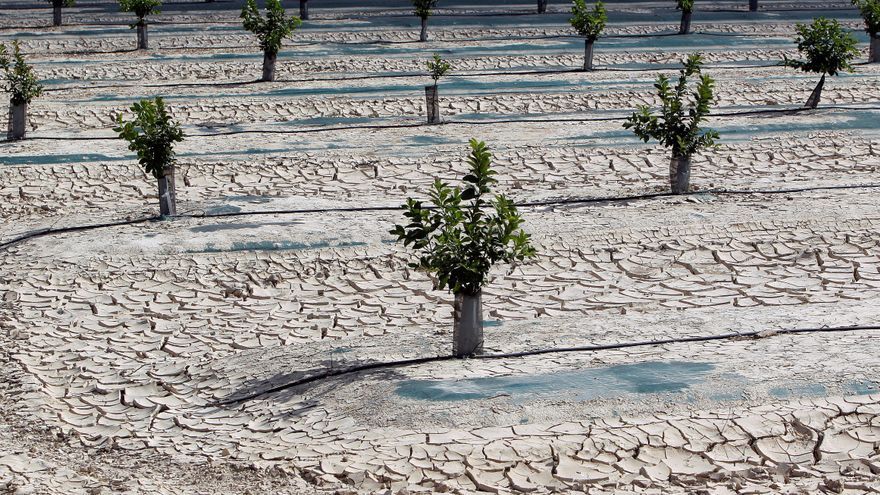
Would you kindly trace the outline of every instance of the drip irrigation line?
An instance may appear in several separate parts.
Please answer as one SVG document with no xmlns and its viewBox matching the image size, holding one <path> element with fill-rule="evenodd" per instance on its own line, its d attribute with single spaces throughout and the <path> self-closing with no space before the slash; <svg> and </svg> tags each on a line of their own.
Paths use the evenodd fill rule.
<svg viewBox="0 0 880 495">
<path fill-rule="evenodd" d="M 294 129 L 250 129 L 223 131 L 211 133 L 186 134 L 187 139 L 237 135 L 258 134 L 292 135 L 342 131 L 365 130 L 406 129 L 437 126 L 476 125 L 487 125 L 521 123 L 570 123 L 626 121 L 629 116 L 610 116 L 606 117 L 557 118 L 517 118 L 482 120 L 448 120 L 438 124 L 431 124 L 423 122 L 407 124 L 378 124 L 322 127 L 318 128 Z M 735 112 L 723 112 L 710 114 L 710 117 L 734 117 L 756 115 L 783 114 L 789 115 L 812 112 L 816 110 L 804 107 L 791 107 L 789 108 L 748 110 Z M 30 141 L 80 141 L 117 140 L 117 136 L 34 136 L 26 139 Z M 880 111 L 880 106 L 823 106 L 817 110 Z M 0 141 L 0 145 L 18 141 Z"/>
<path fill-rule="evenodd" d="M 715 335 L 695 336 L 630 342 L 569 347 L 536 349 L 531 351 L 475 355 L 465 359 L 482 360 L 490 360 L 518 358 L 560 353 L 593 352 L 641 347 L 654 347 L 664 345 L 740 339 L 751 339 L 765 338 L 778 335 L 797 335 L 811 333 L 835 333 L 880 330 L 880 325 L 852 325 L 848 326 L 830 327 L 826 326 L 783 329 L 763 331 L 731 332 Z M 258 397 L 332 378 L 378 369 L 397 368 L 437 362 L 459 360 L 456 356 L 446 355 L 365 364 L 337 370 L 332 370 L 252 393 L 247 395 L 214 402 L 210 406 L 214 407 L 232 405 L 252 400 Z"/>
<path fill-rule="evenodd" d="M 668 192 L 646 193 L 626 196 L 556 199 L 514 203 L 519 208 L 594 204 L 601 203 L 623 203 L 654 199 L 694 196 L 710 194 L 719 195 L 748 195 L 753 194 L 770 195 L 829 190 L 873 189 L 880 188 L 880 183 L 830 186 L 810 186 L 776 189 L 710 189 L 679 194 Z M 358 207 L 264 210 L 215 213 L 193 213 L 170 216 L 165 218 L 184 218 L 205 219 L 271 215 L 296 215 L 338 213 L 360 213 L 402 211 L 404 206 L 368 206 Z M 0 251 L 22 242 L 36 238 L 58 234 L 94 230 L 111 227 L 131 225 L 162 220 L 160 215 L 135 219 L 68 227 L 43 229 L 23 234 L 8 241 L 0 242 Z M 424 209 L 434 209 L 436 207 L 428 205 Z"/>
<path fill-rule="evenodd" d="M 77 226 L 43 229 L 23 234 L 8 241 L 0 242 L 0 250 L 4 250 L 16 244 L 29 240 L 41 237 L 67 233 L 94 230 L 111 227 L 133 225 L 162 219 L 160 217 L 152 216 L 142 218 Z"/>
</svg>

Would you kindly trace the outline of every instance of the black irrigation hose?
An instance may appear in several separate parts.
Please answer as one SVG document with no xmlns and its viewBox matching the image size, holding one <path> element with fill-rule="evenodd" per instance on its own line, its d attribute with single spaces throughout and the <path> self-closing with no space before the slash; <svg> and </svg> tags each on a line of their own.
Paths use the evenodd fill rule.
<svg viewBox="0 0 880 495">
<path fill-rule="evenodd" d="M 476 125 L 486 125 L 520 123 L 566 123 L 626 121 L 628 116 L 613 116 L 611 117 L 558 118 L 518 118 L 483 120 L 451 120 L 445 121 L 440 124 L 430 124 L 422 122 L 409 124 L 378 124 L 322 127 L 318 128 L 296 129 L 249 129 L 197 134 L 186 134 L 187 139 L 250 134 L 264 134 L 291 135 L 356 130 L 378 130 L 415 128 L 435 126 Z M 816 109 L 801 107 L 751 110 L 736 112 L 724 112 L 712 114 L 709 117 L 733 117 L 755 115 L 808 113 Z M 115 140 L 119 138 L 114 136 L 96 136 L 92 137 L 84 136 L 33 136 L 26 139 L 30 141 L 82 141 Z M 880 106 L 823 106 L 819 110 L 876 111 L 880 110 Z M 16 141 L 0 141 L 0 145 Z"/>
<path fill-rule="evenodd" d="M 814 333 L 833 333 L 859 331 L 880 330 L 880 325 L 854 325 L 835 327 L 814 327 L 783 329 L 764 331 L 732 332 L 716 335 L 683 337 L 645 341 L 557 348 L 550 348 L 508 353 L 475 355 L 467 359 L 483 360 L 508 359 L 559 353 L 582 352 L 592 352 L 685 343 L 704 342 L 751 338 L 760 338 L 780 335 Z M 379 369 L 403 367 L 436 362 L 460 359 L 453 356 L 432 356 L 426 357 L 386 362 L 372 363 L 336 370 L 332 370 L 259 391 L 240 397 L 236 397 L 208 404 L 214 407 L 232 405 L 251 400 L 261 396 L 331 378 Z"/>
<path fill-rule="evenodd" d="M 814 191 L 833 190 L 870 189 L 880 188 L 880 183 L 830 186 L 811 186 L 777 189 L 710 189 L 679 194 L 667 192 L 646 193 L 628 196 L 558 199 L 516 203 L 515 206 L 522 208 L 622 202 L 629 202 L 654 199 L 692 196 L 709 194 L 722 195 L 742 195 L 757 194 L 772 195 Z M 371 207 L 356 207 L 268 210 L 215 213 L 179 214 L 169 218 L 193 218 L 197 219 L 271 215 L 296 215 L 330 213 L 355 213 L 401 211 L 404 206 L 375 206 Z M 155 216 L 137 219 L 69 227 L 44 229 L 24 234 L 8 241 L 0 242 L 0 251 L 19 243 L 35 238 L 64 233 L 94 230 L 111 227 L 139 224 L 163 219 Z M 425 209 L 434 209 L 432 205 Z"/>
</svg>

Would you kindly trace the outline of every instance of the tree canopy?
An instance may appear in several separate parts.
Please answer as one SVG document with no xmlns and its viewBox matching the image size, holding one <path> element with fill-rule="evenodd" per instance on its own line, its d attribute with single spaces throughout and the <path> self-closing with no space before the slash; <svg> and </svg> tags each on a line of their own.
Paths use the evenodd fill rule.
<svg viewBox="0 0 880 495">
<path fill-rule="evenodd" d="M 880 35 L 880 0 L 852 0 L 852 2 L 860 11 L 860 13 L 864 20 L 866 25 L 866 32 L 873 37 Z"/>
<path fill-rule="evenodd" d="M 837 20 L 818 17 L 810 25 L 796 24 L 797 36 L 795 40 L 798 46 L 798 50 L 807 60 L 793 60 L 786 58 L 784 64 L 804 71 L 834 76 L 843 71 L 852 72 L 852 67 L 850 63 L 859 53 L 855 37 L 841 27 Z"/>
<path fill-rule="evenodd" d="M 437 6 L 438 0 L 413 0 L 413 5 L 415 8 L 415 15 L 423 19 L 427 19 L 432 14 L 432 10 Z"/>
<path fill-rule="evenodd" d="M 672 87 L 669 78 L 663 74 L 659 76 L 655 85 L 662 104 L 659 115 L 655 115 L 648 106 L 642 106 L 625 122 L 624 127 L 633 129 L 634 133 L 646 143 L 653 137 L 664 146 L 672 148 L 673 156 L 680 157 L 688 157 L 703 148 L 714 146 L 719 136 L 717 131 L 710 129 L 702 129 L 701 125 L 709 114 L 714 98 L 714 80 L 707 75 L 701 73 L 702 59 L 701 54 L 693 54 L 685 61 L 676 85 Z M 686 101 L 688 89 L 688 79 L 695 75 L 700 75 L 700 80 L 692 94 L 692 101 Z"/>
<path fill-rule="evenodd" d="M 118 0 L 121 11 L 134 13 L 138 19 L 139 23 L 143 21 L 146 16 L 160 13 L 158 7 L 162 4 L 161 0 Z M 130 27 L 136 26 L 138 24 L 132 24 Z"/>
<path fill-rule="evenodd" d="M 147 173 L 151 173 L 156 178 L 162 178 L 165 174 L 165 170 L 176 162 L 174 143 L 182 141 L 184 136 L 179 124 L 173 121 L 166 109 L 164 102 L 160 96 L 152 100 L 147 99 L 134 103 L 130 110 L 134 113 L 134 120 L 125 122 L 122 114 L 117 115 L 117 126 L 114 130 L 120 137 L 129 143 L 129 150 L 136 152 L 140 163 Z"/>
<path fill-rule="evenodd" d="M 302 22 L 297 16 L 286 17 L 280 0 L 266 0 L 266 18 L 261 16 L 255 0 L 248 0 L 243 8 L 240 16 L 243 20 L 243 27 L 257 36 L 261 48 L 264 52 L 275 54 L 280 50 L 283 39 L 290 37 L 294 30 L 300 26 Z"/>
<path fill-rule="evenodd" d="M 10 102 L 15 105 L 28 104 L 35 98 L 41 96 L 44 87 L 38 82 L 31 66 L 27 64 L 22 54 L 17 40 L 13 40 L 11 54 L 5 44 L 0 43 L 0 68 L 4 73 L 3 91 L 10 93 Z"/>
<path fill-rule="evenodd" d="M 409 198 L 404 206 L 406 210 L 404 215 L 411 222 L 405 226 L 398 225 L 390 232 L 407 246 L 411 246 L 420 252 L 418 261 L 408 266 L 436 275 L 436 289 L 448 288 L 455 294 L 477 295 L 487 282 L 489 270 L 495 263 L 521 261 L 536 255 L 529 236 L 521 228 L 523 220 L 512 201 L 499 194 L 490 199 L 491 187 L 497 183 L 495 171 L 491 169 L 492 156 L 486 144 L 473 139 L 470 141 L 469 172 L 463 179 L 463 187 L 453 187 L 439 179 L 435 180 L 428 196 L 433 207 L 425 207 L 422 202 Z"/>
<path fill-rule="evenodd" d="M 603 2 L 599 1 L 590 10 L 586 5 L 585 0 L 574 0 L 571 12 L 572 16 L 569 21 L 573 28 L 581 35 L 591 41 L 597 40 L 605 28 L 608 19 L 606 10 Z"/>
</svg>

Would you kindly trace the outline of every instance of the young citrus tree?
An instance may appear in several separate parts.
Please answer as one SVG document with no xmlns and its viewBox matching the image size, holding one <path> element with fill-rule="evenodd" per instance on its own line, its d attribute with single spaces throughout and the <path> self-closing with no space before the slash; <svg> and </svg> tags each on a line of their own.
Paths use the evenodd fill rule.
<svg viewBox="0 0 880 495">
<path fill-rule="evenodd" d="M 784 64 L 807 72 L 812 72 L 822 74 L 819 82 L 806 102 L 805 107 L 814 109 L 818 106 L 827 75 L 836 76 L 842 71 L 853 72 L 850 62 L 858 55 L 857 41 L 853 35 L 842 28 L 836 19 L 816 18 L 810 25 L 796 24 L 797 36 L 795 40 L 798 46 L 798 50 L 807 60 L 795 60 L 785 59 Z"/>
<path fill-rule="evenodd" d="M 62 25 L 62 8 L 67 7 L 74 7 L 75 1 L 73 0 L 47 0 L 52 4 L 53 10 L 53 26 L 57 27 Z"/>
<path fill-rule="evenodd" d="M 869 42 L 870 46 L 869 53 L 869 63 L 880 63 L 880 0 L 852 0 L 852 2 L 859 10 L 865 22 L 867 32 L 869 36 Z"/>
<path fill-rule="evenodd" d="M 10 94 L 9 124 L 7 136 L 11 141 L 25 138 L 27 126 L 27 107 L 32 100 L 42 94 L 43 88 L 36 79 L 31 66 L 27 64 L 22 54 L 17 40 L 13 40 L 11 56 L 6 45 L 0 42 L 0 68 L 4 73 L 2 89 Z"/>
<path fill-rule="evenodd" d="M 453 354 L 460 357 L 481 353 L 483 346 L 483 325 L 481 299 L 481 289 L 489 282 L 489 271 L 495 263 L 523 261 L 535 255 L 535 250 L 530 243 L 530 237 L 521 227 L 523 220 L 513 203 L 502 195 L 491 196 L 496 173 L 491 167 L 492 156 L 486 144 L 472 139 L 470 143 L 469 172 L 463 179 L 463 187 L 455 187 L 436 179 L 428 195 L 433 207 L 425 207 L 422 202 L 409 198 L 404 206 L 408 225 L 398 225 L 390 232 L 400 241 L 418 251 L 418 261 L 410 264 L 411 268 L 423 270 L 434 276 L 436 289 L 449 289 L 455 296 L 454 311 Z"/>
<path fill-rule="evenodd" d="M 694 0 L 677 0 L 677 10 L 681 10 L 682 14 L 680 25 L 679 34 L 689 34 L 690 30 L 694 5 Z"/>
<path fill-rule="evenodd" d="M 415 15 L 419 17 L 421 21 L 420 42 L 426 42 L 428 38 L 427 35 L 427 27 L 428 17 L 432 15 L 432 10 L 436 7 L 438 0 L 412 0 L 415 11 L 414 10 Z"/>
<path fill-rule="evenodd" d="M 573 0 L 573 4 L 571 12 L 572 16 L 569 21 L 572 26 L 579 34 L 585 38 L 585 52 L 583 70 L 588 71 L 593 70 L 593 47 L 596 40 L 598 39 L 605 27 L 608 19 L 606 9 L 601 1 L 597 2 L 592 9 L 588 9 L 584 0 Z"/>
<path fill-rule="evenodd" d="M 280 0 L 266 0 L 266 18 L 262 17 L 257 7 L 255 0 L 248 0 L 240 13 L 244 28 L 257 36 L 260 46 L 264 53 L 262 76 L 261 81 L 275 81 L 275 67 L 277 58 L 283 39 L 290 37 L 294 30 L 301 25 L 301 20 L 296 16 L 286 17 Z"/>
<path fill-rule="evenodd" d="M 660 114 L 656 115 L 646 106 L 642 106 L 624 123 L 624 127 L 633 129 L 634 133 L 646 143 L 651 139 L 655 139 L 665 147 L 671 148 L 670 177 L 672 194 L 680 194 L 689 192 L 689 181 L 692 155 L 705 148 L 714 146 L 719 134 L 711 129 L 703 129 L 701 125 L 709 114 L 714 100 L 714 79 L 701 73 L 702 59 L 699 54 L 693 54 L 685 61 L 676 86 L 671 86 L 669 78 L 664 75 L 659 76 L 655 88 L 662 103 Z M 699 75 L 700 79 L 692 95 L 692 101 L 687 101 L 689 88 L 688 79 L 695 75 Z"/>
<path fill-rule="evenodd" d="M 113 130 L 123 139 L 129 143 L 128 149 L 137 153 L 139 163 L 143 166 L 146 172 L 152 174 L 158 181 L 160 211 L 161 215 L 176 215 L 176 195 L 174 177 L 174 169 L 176 161 L 173 143 L 182 141 L 184 136 L 179 124 L 172 120 L 161 97 L 157 97 L 152 100 L 146 99 L 133 104 L 131 110 L 134 114 L 134 119 L 126 122 L 121 114 L 117 115 L 117 126 Z"/>
<path fill-rule="evenodd" d="M 118 0 L 121 11 L 134 13 L 137 18 L 137 22 L 130 24 L 130 28 L 137 28 L 137 48 L 146 50 L 148 47 L 148 38 L 146 16 L 160 13 L 158 8 L 161 4 L 161 0 Z"/>
<path fill-rule="evenodd" d="M 440 112 L 438 90 L 438 83 L 439 79 L 447 74 L 451 69 L 451 64 L 442 59 L 440 55 L 435 53 L 432 60 L 428 61 L 427 65 L 430 75 L 434 82 L 433 85 L 425 87 L 428 123 L 433 124 L 440 122 Z"/>
</svg>

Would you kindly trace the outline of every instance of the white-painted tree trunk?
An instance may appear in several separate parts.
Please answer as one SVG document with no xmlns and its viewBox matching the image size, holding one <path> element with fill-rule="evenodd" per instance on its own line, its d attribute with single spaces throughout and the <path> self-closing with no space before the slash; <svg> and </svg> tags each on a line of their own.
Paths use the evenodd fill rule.
<svg viewBox="0 0 880 495">
<path fill-rule="evenodd" d="M 689 183 L 691 163 L 691 157 L 687 156 L 673 156 L 670 163 L 670 178 L 671 192 L 675 194 L 689 193 Z"/>
<path fill-rule="evenodd" d="M 427 120 L 429 124 L 436 124 L 440 122 L 440 112 L 438 90 L 436 85 L 432 85 L 430 86 L 425 86 Z"/>
<path fill-rule="evenodd" d="M 22 103 L 20 104 L 10 104 L 8 129 L 7 138 L 10 140 L 19 140 L 25 137 L 27 126 L 27 103 Z"/>
<path fill-rule="evenodd" d="M 58 27 L 62 25 L 62 7 L 61 3 L 56 1 L 57 2 L 53 2 L 53 26 Z"/>
<path fill-rule="evenodd" d="M 428 38 L 427 33 L 427 26 L 428 28 L 427 18 L 421 18 L 420 42 L 426 42 Z"/>
<path fill-rule="evenodd" d="M 690 34 L 692 16 L 692 12 L 687 12 L 683 11 L 680 26 L 679 34 Z"/>
<path fill-rule="evenodd" d="M 137 49 L 148 50 L 148 30 L 147 25 L 145 21 L 141 21 L 136 25 L 137 31 Z"/>
<path fill-rule="evenodd" d="M 262 80 L 267 82 L 275 80 L 275 69 L 277 57 L 277 53 L 264 52 L 264 58 L 262 72 Z"/>
<path fill-rule="evenodd" d="M 537 12 L 540 14 L 546 13 L 548 2 L 548 0 L 537 0 Z"/>
<path fill-rule="evenodd" d="M 823 74 L 819 82 L 811 94 L 804 106 L 808 108 L 814 109 L 817 108 L 821 100 L 821 96 L 823 88 L 825 83 L 826 76 L 827 75 Z"/>
<path fill-rule="evenodd" d="M 457 357 L 465 357 L 483 353 L 483 324 L 481 300 L 481 294 L 472 295 L 462 294 L 456 294 L 454 302 L 454 322 L 453 345 L 453 355 Z"/>
<path fill-rule="evenodd" d="M 158 181 L 160 212 L 162 216 L 176 215 L 176 193 L 174 167 L 165 169 L 163 177 L 159 177 Z"/>
<path fill-rule="evenodd" d="M 869 54 L 869 63 L 880 63 L 880 33 L 876 36 L 871 36 L 869 41 L 870 45 Z"/>
<path fill-rule="evenodd" d="M 594 41 L 590 39 L 585 39 L 585 49 L 583 71 L 593 71 L 593 53 Z"/>
</svg>

